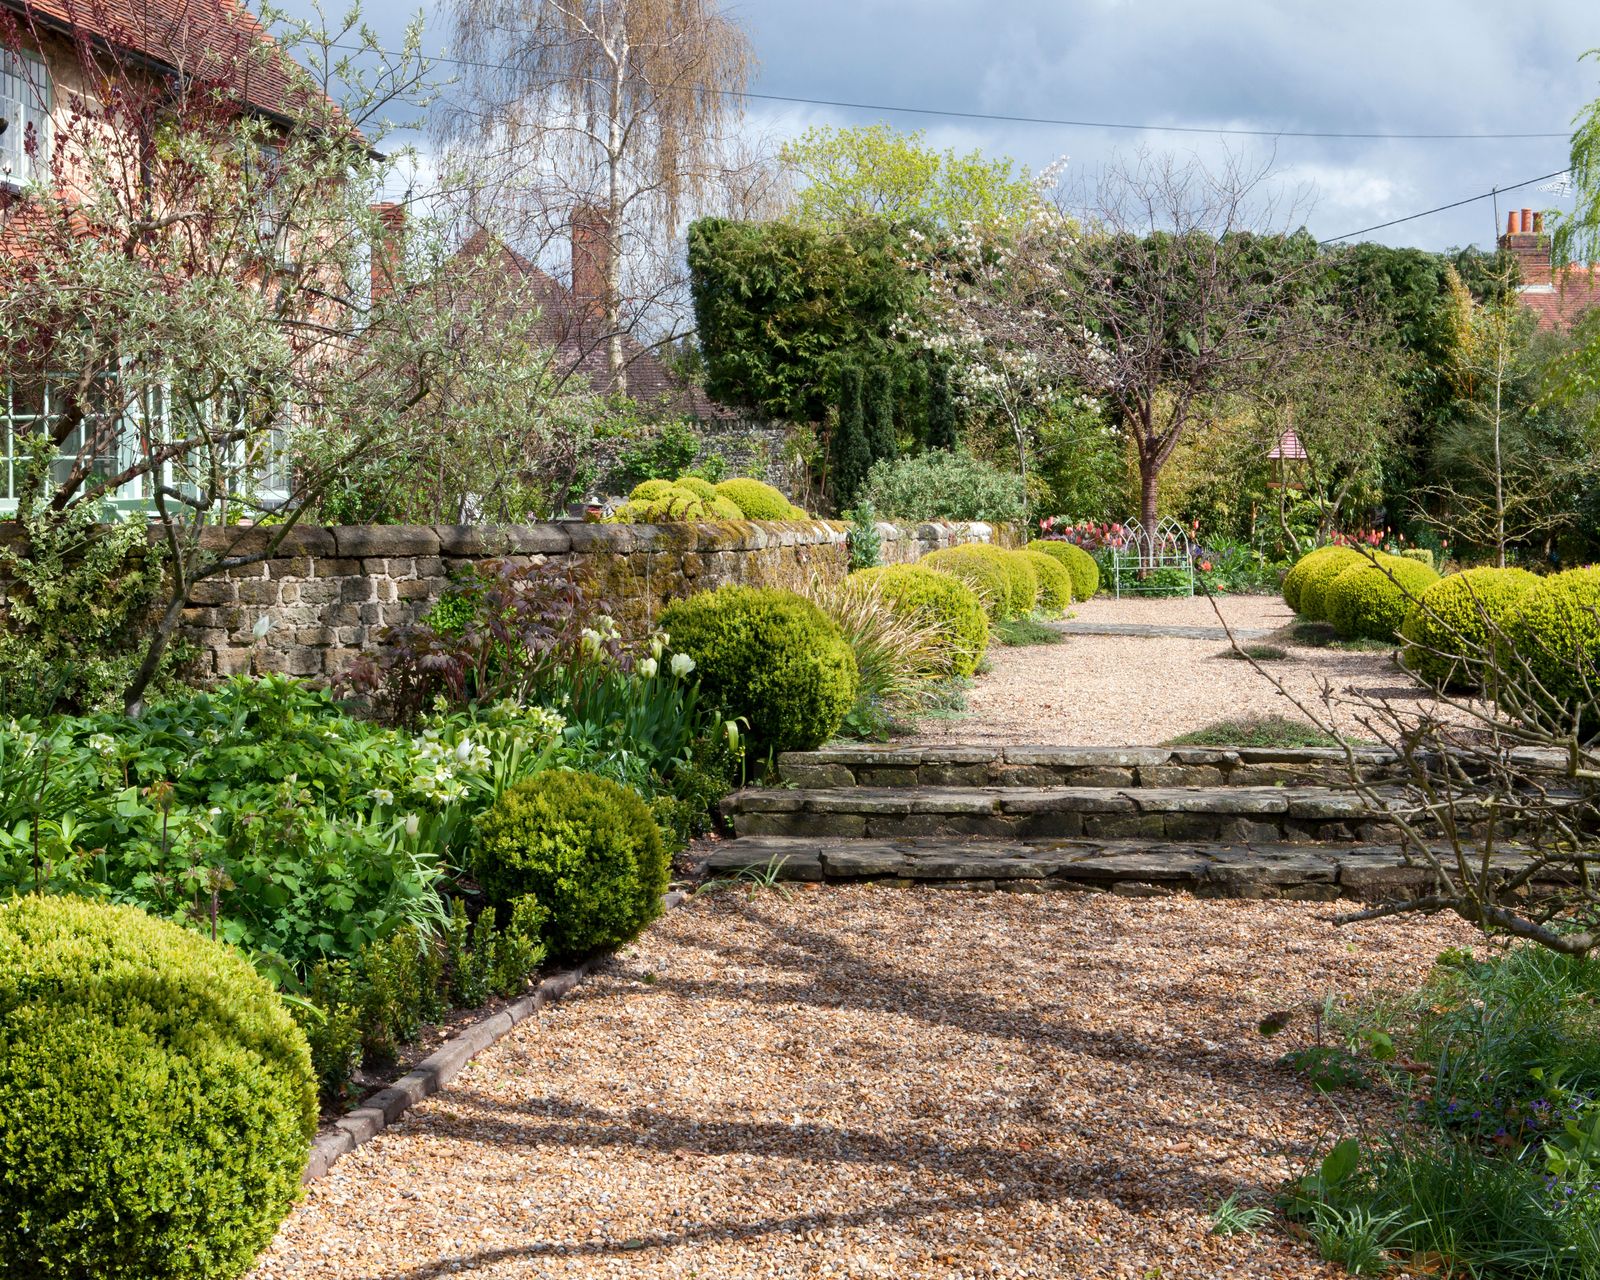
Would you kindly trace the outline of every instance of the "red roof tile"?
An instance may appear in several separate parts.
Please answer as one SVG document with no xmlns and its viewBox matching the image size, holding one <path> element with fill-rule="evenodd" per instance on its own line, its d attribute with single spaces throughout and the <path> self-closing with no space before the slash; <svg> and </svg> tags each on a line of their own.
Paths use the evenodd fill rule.
<svg viewBox="0 0 1600 1280">
<path fill-rule="evenodd" d="M 1531 269 L 1525 265 L 1518 293 L 1519 304 L 1533 314 L 1541 330 L 1564 332 L 1569 331 L 1583 313 L 1600 305 L 1600 271 L 1593 267 L 1574 266 L 1557 275 L 1548 267 Z"/>
<path fill-rule="evenodd" d="M 176 71 L 194 79 L 220 81 L 235 90 L 249 104 L 265 112 L 286 115 L 293 92 L 289 60 L 255 18 L 235 0 L 0 0 L 0 7 L 17 15 L 22 25 L 54 29 L 70 36 L 84 37 L 150 60 L 164 70 Z"/>
</svg>

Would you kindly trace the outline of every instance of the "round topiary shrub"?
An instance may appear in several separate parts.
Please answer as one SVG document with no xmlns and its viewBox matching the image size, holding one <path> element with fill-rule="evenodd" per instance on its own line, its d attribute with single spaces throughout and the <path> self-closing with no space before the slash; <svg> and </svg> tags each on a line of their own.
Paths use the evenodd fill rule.
<svg viewBox="0 0 1600 1280">
<path fill-rule="evenodd" d="M 954 576 L 918 565 L 899 565 L 863 570 L 851 574 L 849 579 L 873 582 L 878 587 L 881 599 L 893 610 L 917 611 L 931 618 L 949 637 L 956 654 L 953 669 L 958 676 L 974 675 L 987 649 L 989 633 L 988 620 L 980 598 L 970 587 Z"/>
<path fill-rule="evenodd" d="M 1305 619 L 1315 621 L 1329 621 L 1326 599 L 1326 591 L 1342 573 L 1351 568 L 1370 564 L 1372 558 L 1362 552 L 1348 547 L 1324 548 L 1326 553 L 1307 569 L 1299 590 L 1299 613 Z"/>
<path fill-rule="evenodd" d="M 710 501 L 706 503 L 709 518 L 717 520 L 730 521 L 743 520 L 747 518 L 739 507 L 729 500 L 718 495 L 714 495 Z"/>
<path fill-rule="evenodd" d="M 1060 617 L 1072 602 L 1073 588 L 1071 576 L 1063 563 L 1053 557 L 1034 550 L 1022 550 L 1012 553 L 1025 558 L 1035 573 L 1038 585 L 1037 609 L 1052 617 Z"/>
<path fill-rule="evenodd" d="M 233 949 L 130 907 L 35 895 L 0 905 L 0 1275 L 51 1280 L 230 1280 L 243 1274 L 271 1238 L 297 1196 L 317 1118 L 316 1085 L 305 1038 L 270 985 Z"/>
<path fill-rule="evenodd" d="M 1578 709 L 1584 725 L 1592 727 L 1600 712 L 1594 701 L 1600 678 L 1600 565 L 1561 572 L 1541 580 L 1525 594 L 1509 614 L 1504 627 L 1507 645 L 1526 663 L 1549 696 L 1568 705 L 1588 703 Z"/>
<path fill-rule="evenodd" d="M 715 485 L 716 494 L 727 499 L 739 508 L 745 518 L 753 520 L 800 520 L 808 518 L 807 513 L 795 506 L 773 486 L 752 478 L 734 478 Z"/>
<path fill-rule="evenodd" d="M 941 549 L 930 553 L 917 562 L 920 566 L 950 575 L 968 586 L 978 597 L 991 621 L 1005 620 L 1014 616 L 1011 606 L 1010 580 L 1001 566 L 990 556 L 972 553 L 977 549 L 968 545 Z"/>
<path fill-rule="evenodd" d="M 814 749 L 835 734 L 855 702 L 859 676 L 854 654 L 838 626 L 813 603 L 790 592 L 729 585 L 670 604 L 661 614 L 660 627 L 671 635 L 673 648 L 687 654 L 695 661 L 703 690 L 733 716 L 745 718 L 752 745 L 758 752 Z"/>
<path fill-rule="evenodd" d="M 1024 617 L 1032 613 L 1039 604 L 1040 584 L 1028 553 L 994 546 L 980 545 L 974 549 L 991 554 L 1006 576 L 1010 609 L 1013 616 Z"/>
<path fill-rule="evenodd" d="M 690 522 L 718 518 L 696 494 L 663 481 L 647 481 L 636 487 L 632 497 L 618 508 L 609 519 L 615 523 L 656 524 Z"/>
<path fill-rule="evenodd" d="M 1438 581 L 1438 574 L 1425 564 L 1396 556 L 1380 555 L 1375 561 L 1353 565 L 1342 572 L 1325 591 L 1327 619 L 1342 637 L 1387 640 L 1395 638 L 1416 598 L 1428 587 Z"/>
<path fill-rule="evenodd" d="M 710 505 L 718 496 L 715 486 L 705 479 L 695 476 L 680 476 L 671 483 L 676 487 L 692 493 L 706 503 Z"/>
<path fill-rule="evenodd" d="M 552 770 L 507 788 L 477 822 L 478 839 L 472 858 L 472 871 L 490 901 L 502 909 L 530 894 L 549 912 L 544 938 L 553 956 L 573 956 L 616 947 L 632 938 L 661 912 L 661 899 L 668 885 L 670 860 L 649 807 L 635 791 L 607 779 L 574 771 Z"/>
<path fill-rule="evenodd" d="M 1404 664 L 1436 688 L 1474 689 L 1481 686 L 1486 647 L 1493 641 L 1490 624 L 1503 630 L 1510 612 L 1540 580 L 1524 569 L 1474 568 L 1445 577 L 1423 591 L 1408 612 L 1400 633 L 1407 643 L 1401 653 Z"/>
<path fill-rule="evenodd" d="M 1058 560 L 1068 571 L 1071 578 L 1074 601 L 1084 601 L 1090 599 L 1098 592 L 1100 576 L 1099 566 L 1091 554 L 1075 544 L 1063 540 L 1049 539 L 1036 539 L 1028 544 L 1028 549 L 1044 553 Z"/>
<path fill-rule="evenodd" d="M 1285 603 L 1293 610 L 1299 613 L 1301 606 L 1300 596 L 1306 577 L 1310 570 L 1327 558 L 1329 553 L 1341 549 L 1331 546 L 1325 546 L 1313 550 L 1300 557 L 1285 574 L 1282 583 L 1282 593 Z"/>
</svg>

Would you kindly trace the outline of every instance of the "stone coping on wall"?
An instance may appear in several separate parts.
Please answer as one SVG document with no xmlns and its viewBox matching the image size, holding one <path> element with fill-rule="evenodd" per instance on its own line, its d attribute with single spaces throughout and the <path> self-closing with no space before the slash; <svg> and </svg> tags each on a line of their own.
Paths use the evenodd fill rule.
<svg viewBox="0 0 1600 1280">
<path fill-rule="evenodd" d="M 713 521 L 656 525 L 574 521 L 557 521 L 523 525 L 380 525 L 294 526 L 284 533 L 269 525 L 245 530 L 234 527 L 203 530 L 203 548 L 247 556 L 271 550 L 274 557 L 317 556 L 352 558 L 403 556 L 477 557 L 621 553 L 656 550 L 697 551 L 747 551 L 799 545 L 840 544 L 847 540 L 850 524 L 818 519 L 799 521 Z M 1009 529 L 978 522 L 930 522 L 904 526 L 884 522 L 874 526 L 884 543 L 1008 542 Z"/>
</svg>

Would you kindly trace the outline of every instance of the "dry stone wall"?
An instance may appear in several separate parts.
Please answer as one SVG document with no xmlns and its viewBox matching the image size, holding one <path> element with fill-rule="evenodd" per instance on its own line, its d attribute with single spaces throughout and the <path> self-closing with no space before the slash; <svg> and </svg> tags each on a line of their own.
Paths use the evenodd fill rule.
<svg viewBox="0 0 1600 1280">
<path fill-rule="evenodd" d="M 221 676 L 247 671 L 313 676 L 337 674 L 361 651 L 379 647 L 386 629 L 416 621 L 430 609 L 462 566 L 502 561 L 524 566 L 552 562 L 592 572 L 610 605 L 631 622 L 648 623 L 667 600 L 729 583 L 769 585 L 805 569 L 843 576 L 848 567 L 847 524 L 808 520 L 804 522 L 730 522 L 657 526 L 559 522 L 522 526 L 347 526 L 294 528 L 270 558 L 197 583 L 184 619 L 185 634 L 198 648 L 200 673 Z M 908 564 L 941 547 L 976 542 L 1014 543 L 1012 531 L 982 524 L 927 524 L 906 528 L 880 524 L 882 562 Z M 259 554 L 272 530 L 249 533 L 234 554 Z"/>
</svg>

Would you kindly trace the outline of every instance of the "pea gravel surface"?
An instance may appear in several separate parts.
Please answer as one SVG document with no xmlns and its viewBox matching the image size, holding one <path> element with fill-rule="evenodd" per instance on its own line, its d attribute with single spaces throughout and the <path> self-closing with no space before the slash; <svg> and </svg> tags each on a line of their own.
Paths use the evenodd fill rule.
<svg viewBox="0 0 1600 1280">
<path fill-rule="evenodd" d="M 425 1277 L 1051 1277 L 1333 1277 L 1343 1274 L 1279 1227 L 1223 1239 L 1210 1235 L 1208 1210 L 1231 1192 L 1262 1202 L 1323 1143 L 1390 1114 L 1379 1091 L 1320 1096 L 1275 1061 L 1287 1045 L 1254 1032 L 1263 1015 L 1304 1001 L 1414 986 L 1440 948 L 1470 942 L 1466 927 L 1439 920 L 1335 928 L 1333 905 L 1064 894 L 982 894 L 860 886 L 721 892 L 672 912 L 574 994 L 485 1051 L 453 1084 L 315 1183 L 257 1266 L 253 1280 L 421 1280 Z"/>
<path fill-rule="evenodd" d="M 973 745 L 1046 743 L 1057 746 L 1118 746 L 1158 744 L 1218 722 L 1276 715 L 1303 721 L 1292 702 L 1249 663 L 1227 655 L 1229 646 L 1211 601 L 1203 598 L 1111 598 L 1102 596 L 1073 607 L 1073 621 L 1123 626 L 1216 628 L 1216 638 L 1151 635 L 1069 635 L 1062 643 L 1021 647 L 990 646 L 987 669 L 968 694 L 966 714 L 922 720 L 913 742 Z M 1361 723 L 1363 699 L 1381 698 L 1408 712 L 1432 705 L 1424 689 L 1393 660 L 1391 651 L 1353 651 L 1285 645 L 1289 659 L 1263 664 L 1298 698 L 1324 715 L 1320 691 L 1324 680 L 1336 693 L 1331 715 L 1341 731 L 1360 737 L 1371 736 Z M 1228 596 L 1216 601 L 1230 626 L 1249 631 L 1275 630 L 1295 620 L 1292 611 L 1276 596 Z"/>
</svg>

